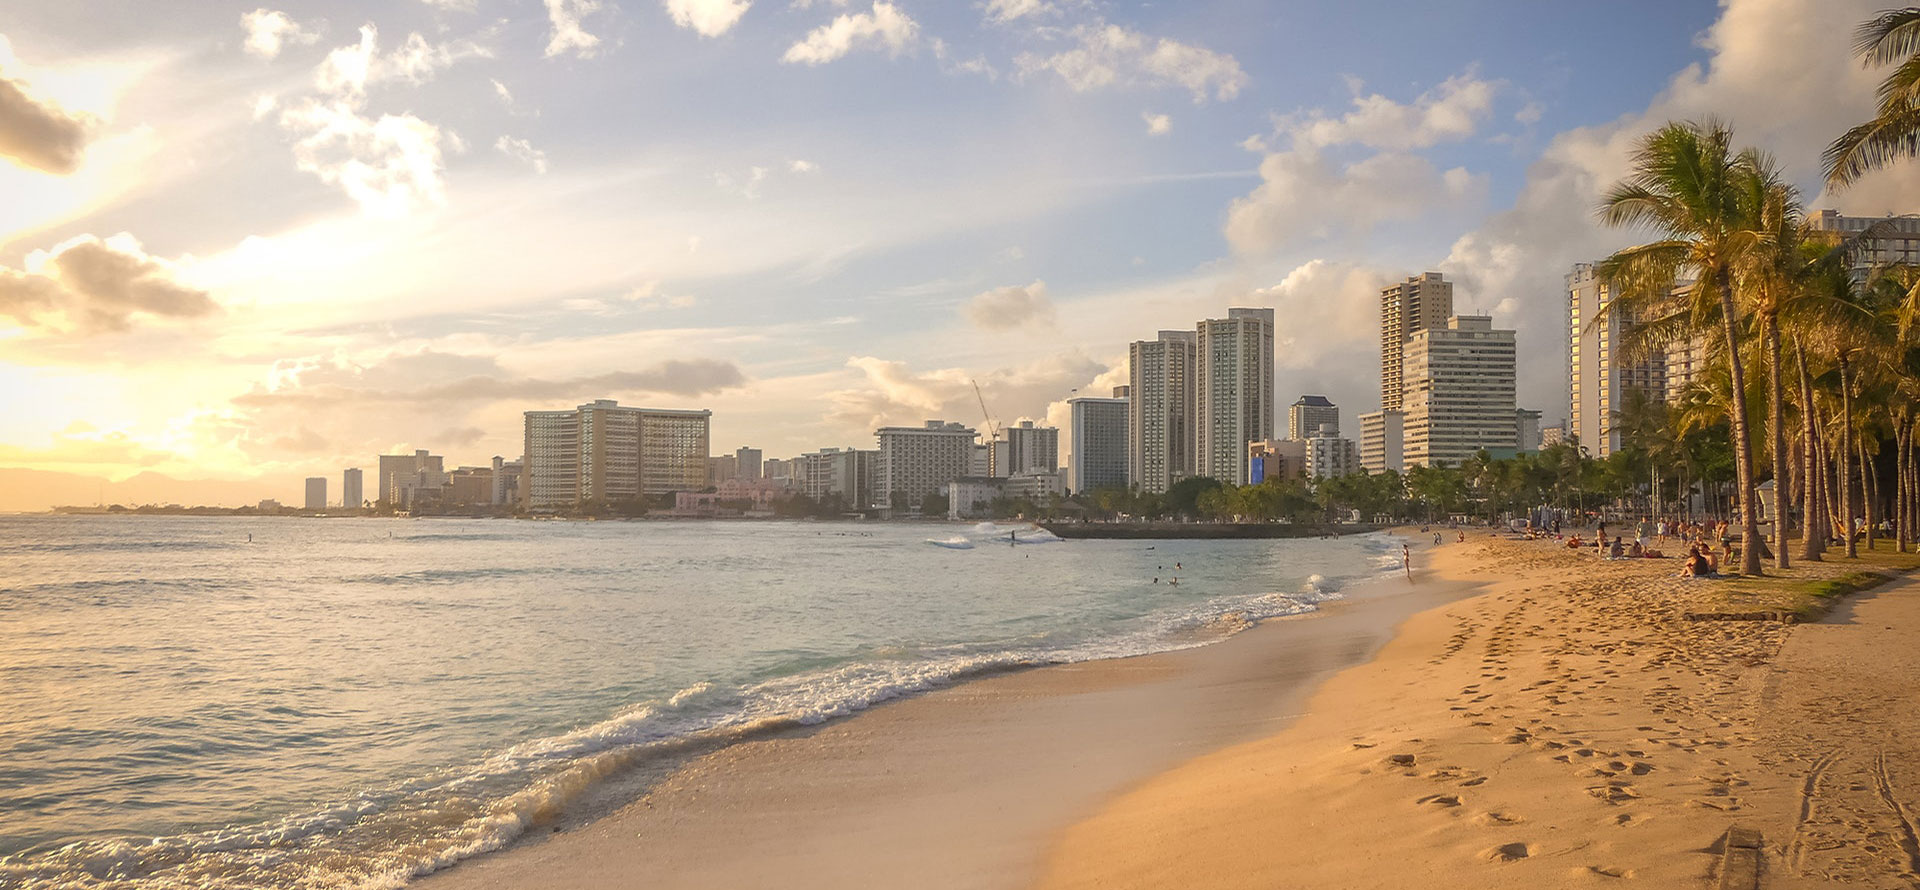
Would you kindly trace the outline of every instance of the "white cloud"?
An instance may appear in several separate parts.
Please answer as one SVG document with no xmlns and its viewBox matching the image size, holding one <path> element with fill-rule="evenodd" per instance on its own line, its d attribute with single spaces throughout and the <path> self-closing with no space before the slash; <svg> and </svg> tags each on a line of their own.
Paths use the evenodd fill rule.
<svg viewBox="0 0 1920 890">
<path fill-rule="evenodd" d="M 281 113 L 281 126 L 299 136 L 293 149 L 297 168 L 337 187 L 360 204 L 367 214 L 385 217 L 405 215 L 415 209 L 444 202 L 442 143 L 446 137 L 438 127 L 409 114 L 366 116 L 349 103 L 308 100 Z"/>
<path fill-rule="evenodd" d="M 307 29 L 283 12 L 262 8 L 258 8 L 241 16 L 241 26 L 246 35 L 242 46 L 246 52 L 269 59 L 275 58 L 287 44 L 305 45 L 314 43 L 320 36 L 317 29 Z"/>
<path fill-rule="evenodd" d="M 582 18 L 600 9 L 600 0 L 544 0 L 552 30 L 545 52 L 546 57 L 559 56 L 570 52 L 581 58 L 589 58 L 597 53 L 600 38 L 584 30 Z"/>
<path fill-rule="evenodd" d="M 1028 16 L 1050 11 L 1053 7 L 1044 0 L 990 0 L 986 5 L 986 17 L 991 21 L 999 23 L 1008 22 Z"/>
<path fill-rule="evenodd" d="M 138 240 L 125 232 L 106 239 L 84 234 L 59 243 L 49 250 L 35 250 L 27 256 L 22 270 L 0 266 L 0 315 L 11 316 L 20 326 L 63 331 L 93 332 L 126 329 L 135 315 L 178 320 L 210 315 L 219 308 L 206 291 L 184 283 L 174 263 L 147 254 Z"/>
<path fill-rule="evenodd" d="M 957 421 L 984 428 L 973 386 L 976 382 L 996 420 L 1046 416 L 1047 406 L 1061 393 L 1080 387 L 1110 371 L 1110 365 L 1074 351 L 1040 358 L 1021 366 L 999 368 L 980 373 L 959 367 L 917 372 L 907 362 L 860 355 L 849 359 L 846 367 L 859 374 L 846 388 L 828 393 L 830 408 L 825 418 L 831 422 L 869 430 L 884 425 L 918 425 L 929 418 Z"/>
<path fill-rule="evenodd" d="M 460 41 L 437 44 L 430 43 L 420 33 L 409 33 L 402 47 L 382 60 L 382 69 L 379 73 L 382 78 L 398 78 L 417 83 L 429 80 L 439 71 L 465 58 L 491 58 L 493 54 L 487 47 L 471 41 Z"/>
<path fill-rule="evenodd" d="M 1048 297 L 1045 282 L 1037 280 L 1028 285 L 1001 287 L 975 295 L 965 306 L 965 315 L 976 325 L 989 331 L 1004 331 L 1017 329 L 1052 328 L 1056 325 L 1055 309 Z"/>
<path fill-rule="evenodd" d="M 728 31 L 738 22 L 751 6 L 751 0 L 664 0 L 664 6 L 676 24 L 684 28 L 692 29 L 704 37 L 717 37 Z"/>
<path fill-rule="evenodd" d="M 95 122 L 90 116 L 67 111 L 51 100 L 34 94 L 30 84 L 0 75 L 0 156 L 10 158 L 24 166 L 55 174 L 68 174 L 78 171 Z M 6 49 L 5 37 L 0 37 L 0 50 Z"/>
<path fill-rule="evenodd" d="M 1422 148 L 1469 138 L 1490 114 L 1500 84 L 1479 79 L 1470 71 L 1450 78 L 1407 104 L 1398 103 L 1377 93 L 1360 95 L 1358 81 L 1349 81 L 1355 92 L 1352 111 L 1333 119 L 1316 110 L 1308 115 L 1282 120 L 1280 128 L 1298 148 L 1358 144 L 1378 149 Z"/>
<path fill-rule="evenodd" d="M 1073 91 L 1084 92 L 1116 85 L 1175 86 L 1190 90 L 1196 103 L 1205 102 L 1209 96 L 1222 101 L 1233 99 L 1248 82 L 1247 76 L 1233 56 L 1167 38 L 1157 38 L 1113 24 L 1076 27 L 1072 33 L 1079 45 L 1052 55 L 1024 53 L 1014 60 L 1023 76 L 1047 71 L 1058 75 Z"/>
<path fill-rule="evenodd" d="M 1276 251 L 1296 239 L 1320 239 L 1366 231 L 1386 220 L 1417 218 L 1441 206 L 1476 201 L 1485 191 L 1487 178 L 1458 167 L 1441 171 L 1425 158 L 1404 152 L 1383 152 L 1353 163 L 1341 163 L 1312 148 L 1267 154 L 1260 166 L 1261 183 L 1253 192 L 1232 202 L 1224 232 L 1233 250 L 1243 255 L 1261 255 Z"/>
<path fill-rule="evenodd" d="M 885 50 L 896 57 L 918 38 L 918 24 L 892 3 L 882 0 L 874 3 L 870 12 L 839 15 L 830 23 L 814 29 L 802 40 L 791 45 L 782 58 L 782 62 L 815 65 L 827 63 L 843 57 L 855 49 L 869 48 Z"/>
<path fill-rule="evenodd" d="M 471 12 L 476 9 L 476 0 L 421 0 L 429 6 L 445 11 Z"/>
<path fill-rule="evenodd" d="M 1873 115 L 1875 87 L 1885 71 L 1863 68 L 1851 51 L 1851 24 L 1873 18 L 1884 4 L 1871 0 L 1726 0 L 1721 17 L 1698 41 L 1710 54 L 1705 62 L 1681 69 L 1645 110 L 1599 125 L 1568 130 L 1555 137 L 1532 166 L 1513 206 L 1457 240 L 1440 268 L 1459 281 L 1457 293 L 1471 293 L 1481 307 L 1503 307 L 1501 322 L 1518 328 L 1521 347 L 1521 404 L 1546 408 L 1548 420 L 1565 413 L 1564 277 L 1573 263 L 1599 258 L 1614 250 L 1652 237 L 1652 232 L 1603 230 L 1592 216 L 1604 190 L 1627 173 L 1629 154 L 1638 138 L 1666 122 L 1716 114 L 1733 124 L 1737 143 L 1771 150 L 1794 182 L 1817 186 L 1821 152 L 1835 135 Z M 1865 215 L 1911 212 L 1920 205 L 1920 165 L 1909 161 L 1839 195 L 1812 195 L 1806 204 Z M 1780 75 L 1781 59 L 1794 59 L 1793 77 Z"/>
<path fill-rule="evenodd" d="M 544 174 L 549 169 L 545 153 L 533 147 L 527 140 L 503 135 L 496 140 L 495 148 L 509 157 L 530 164 L 537 174 Z"/>
<path fill-rule="evenodd" d="M 508 87 L 497 79 L 490 79 L 490 82 L 496 94 L 505 105 L 510 109 L 514 107 L 514 97 Z"/>
<path fill-rule="evenodd" d="M 1147 132 L 1151 135 L 1164 135 L 1170 132 L 1172 126 L 1170 117 L 1165 114 L 1156 114 L 1143 111 L 1141 117 L 1147 128 Z"/>
<path fill-rule="evenodd" d="M 818 172 L 819 166 L 814 162 L 802 159 L 795 159 L 790 162 L 789 168 L 790 172 L 798 174 L 805 174 Z"/>
</svg>

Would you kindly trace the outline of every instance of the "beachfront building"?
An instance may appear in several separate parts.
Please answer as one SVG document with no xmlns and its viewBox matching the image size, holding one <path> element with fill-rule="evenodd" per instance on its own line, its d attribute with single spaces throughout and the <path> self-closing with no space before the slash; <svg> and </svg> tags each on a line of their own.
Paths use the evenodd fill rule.
<svg viewBox="0 0 1920 890">
<path fill-rule="evenodd" d="M 949 519 L 961 519 L 984 518 L 990 515 L 993 502 L 1005 496 L 1007 480 L 1002 478 L 975 476 L 963 476 L 949 482 L 946 489 Z"/>
<path fill-rule="evenodd" d="M 1540 445 L 1542 449 L 1564 443 L 1566 439 L 1566 430 L 1564 425 L 1556 425 L 1540 428 Z"/>
<path fill-rule="evenodd" d="M 342 506 L 351 509 L 360 509 L 364 506 L 363 493 L 363 474 L 360 468 L 348 468 L 343 471 Z"/>
<path fill-rule="evenodd" d="M 1006 449 L 1006 462 L 996 475 L 1010 476 L 1024 473 L 1053 472 L 1059 470 L 1059 429 L 1054 427 L 1036 426 L 1031 420 L 1024 420 L 1004 430 Z"/>
<path fill-rule="evenodd" d="M 465 466 L 457 468 L 448 474 L 448 483 L 442 502 L 448 505 L 473 506 L 491 506 L 494 490 L 494 468 L 490 466 L 480 467 Z"/>
<path fill-rule="evenodd" d="M 710 411 L 627 407 L 605 399 L 584 404 L 571 411 L 530 411 L 525 414 L 524 498 L 529 509 L 546 510 L 631 501 L 644 496 L 702 489 L 707 486 Z"/>
<path fill-rule="evenodd" d="M 1201 320 L 1197 325 L 1195 379 L 1196 473 L 1233 485 L 1248 484 L 1248 442 L 1273 439 L 1276 416 L 1274 377 L 1275 320 L 1272 308 L 1230 308 L 1226 318 Z"/>
<path fill-rule="evenodd" d="M 743 481 L 756 481 L 763 478 L 763 453 L 761 449 L 743 446 L 737 449 L 734 456 L 737 478 Z"/>
<path fill-rule="evenodd" d="M 1323 395 L 1302 395 L 1288 409 L 1288 439 L 1303 440 L 1315 434 L 1323 427 L 1331 427 L 1336 436 L 1339 431 L 1339 411 L 1336 405 Z"/>
<path fill-rule="evenodd" d="M 324 510 L 327 506 L 327 481 L 325 477 L 307 477 L 305 481 L 305 493 L 304 505 L 306 510 Z"/>
<path fill-rule="evenodd" d="M 1090 492 L 1100 488 L 1124 488 L 1129 484 L 1127 440 L 1128 422 L 1128 399 L 1124 397 L 1109 398 L 1083 397 L 1069 400 L 1070 418 L 1070 488 L 1074 493 Z"/>
<path fill-rule="evenodd" d="M 804 454 L 796 459 L 799 465 L 798 490 L 817 504 L 836 499 L 850 510 L 866 509 L 873 501 L 873 474 L 877 451 L 848 448 L 823 448 L 818 451 Z"/>
<path fill-rule="evenodd" d="M 1862 248 L 1854 255 L 1853 272 L 1856 282 L 1862 282 L 1873 268 L 1896 264 L 1903 265 L 1920 265 L 1920 217 L 1912 216 L 1855 217 L 1843 215 L 1831 208 L 1806 213 L 1805 222 L 1810 229 L 1843 237 L 1857 237 L 1870 228 L 1877 228 L 1873 238 L 1862 243 Z"/>
<path fill-rule="evenodd" d="M 507 506 L 519 503 L 519 485 L 524 469 L 524 460 L 506 461 L 501 455 L 492 458 L 493 484 L 489 503 L 494 506 Z"/>
<path fill-rule="evenodd" d="M 1419 330 L 1406 345 L 1404 369 L 1406 379 L 1404 457 L 1406 464 L 1416 466 L 1458 466 L 1482 449 L 1510 457 L 1516 444 L 1516 356 L 1514 331 L 1495 329 L 1488 316 L 1457 316 L 1449 319 L 1445 327 Z"/>
<path fill-rule="evenodd" d="M 1453 312 L 1453 285 L 1437 272 L 1427 272 L 1383 289 L 1381 293 L 1380 337 L 1381 347 L 1381 405 L 1383 410 L 1398 410 L 1402 408 L 1406 390 L 1406 381 L 1403 376 L 1405 345 L 1421 330 L 1443 327 Z"/>
<path fill-rule="evenodd" d="M 1338 436 L 1336 426 L 1323 424 L 1316 435 L 1303 441 L 1305 455 L 1304 470 L 1307 477 L 1317 480 L 1343 476 L 1360 469 L 1358 452 L 1353 441 Z"/>
<path fill-rule="evenodd" d="M 1540 420 L 1542 415 L 1540 411 L 1521 408 L 1516 410 L 1516 449 L 1520 452 L 1537 452 L 1542 448 Z"/>
<path fill-rule="evenodd" d="M 762 478 L 767 481 L 790 488 L 799 487 L 799 480 L 803 472 L 802 458 L 796 457 L 788 459 L 763 459 L 762 464 Z"/>
<path fill-rule="evenodd" d="M 922 500 L 929 495 L 945 492 L 950 481 L 969 475 L 976 431 L 959 423 L 929 420 L 921 427 L 885 427 L 876 431 L 878 447 L 874 465 L 873 507 L 902 512 L 917 510 Z"/>
<path fill-rule="evenodd" d="M 707 475 L 709 485 L 716 486 L 725 481 L 731 481 L 739 478 L 738 464 L 736 455 L 721 455 L 707 457 Z"/>
<path fill-rule="evenodd" d="M 395 508 L 408 508 L 422 500 L 438 501 L 448 479 L 444 469 L 444 458 L 420 449 L 409 455 L 379 455 L 378 460 L 377 480 L 378 486 L 377 499 Z"/>
<path fill-rule="evenodd" d="M 1197 345 L 1197 332 L 1162 330 L 1154 341 L 1134 341 L 1129 348 L 1128 476 L 1143 492 L 1164 493 L 1173 483 L 1194 473 L 1195 353 Z"/>
<path fill-rule="evenodd" d="M 1387 470 L 1404 471 L 1405 411 L 1390 409 L 1361 415 L 1360 465 L 1370 473 L 1379 473 Z"/>
<path fill-rule="evenodd" d="M 1635 390 L 1654 401 L 1665 400 L 1668 386 L 1666 355 L 1659 353 L 1629 358 L 1626 341 L 1641 320 L 1605 310 L 1616 295 L 1610 283 L 1600 279 L 1591 263 L 1578 263 L 1566 278 L 1569 320 L 1569 402 L 1568 431 L 1597 458 L 1605 458 L 1621 447 L 1620 434 L 1614 427 Z M 1675 344 L 1681 347 L 1680 357 L 1686 357 L 1686 344 Z"/>
<path fill-rule="evenodd" d="M 973 443 L 967 475 L 978 477 L 1006 477 L 1010 461 L 1008 448 L 1009 442 L 1004 438 L 997 437 L 989 441 Z"/>
<path fill-rule="evenodd" d="M 1289 479 L 1303 477 L 1306 473 L 1306 441 L 1297 439 L 1261 440 L 1248 443 L 1249 484 L 1258 484 L 1270 479 Z"/>
</svg>

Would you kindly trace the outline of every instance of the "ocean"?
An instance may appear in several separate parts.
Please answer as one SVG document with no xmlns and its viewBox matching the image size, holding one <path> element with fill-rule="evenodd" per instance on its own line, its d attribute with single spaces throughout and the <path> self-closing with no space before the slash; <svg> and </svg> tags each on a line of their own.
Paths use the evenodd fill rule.
<svg viewBox="0 0 1920 890">
<path fill-rule="evenodd" d="M 759 733 L 846 716 L 874 704 L 994 670 L 1150 653 L 1208 643 L 1262 618 L 1307 612 L 1346 585 L 1398 569 L 1398 542 L 1383 536 L 1261 541 L 1061 541 L 1032 526 L 782 522 L 691 523 L 85 516 L 0 517 L 0 888 L 385 888 L 505 844 L 587 796 L 678 758 Z"/>
</svg>

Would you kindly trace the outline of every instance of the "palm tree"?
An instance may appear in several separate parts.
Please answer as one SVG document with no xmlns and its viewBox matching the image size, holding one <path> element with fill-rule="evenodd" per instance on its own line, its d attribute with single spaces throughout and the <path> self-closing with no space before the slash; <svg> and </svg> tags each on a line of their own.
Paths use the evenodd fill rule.
<svg viewBox="0 0 1920 890">
<path fill-rule="evenodd" d="M 1761 333 L 1768 374 L 1766 399 L 1768 408 L 1769 443 L 1775 490 L 1773 546 L 1778 569 L 1791 567 L 1787 548 L 1789 456 L 1787 446 L 1782 375 L 1781 312 L 1804 291 L 1811 259 L 1804 245 L 1808 234 L 1796 188 L 1783 179 L 1772 159 L 1760 153 L 1748 150 L 1739 160 L 1751 173 L 1742 180 L 1746 214 L 1752 227 L 1739 237 L 1746 242 L 1735 273 L 1747 308 Z"/>
<path fill-rule="evenodd" d="M 1746 380 L 1739 342 L 1739 315 L 1734 298 L 1734 269 L 1742 264 L 1751 242 L 1752 207 L 1745 199 L 1757 174 L 1750 157 L 1733 152 L 1731 128 L 1710 118 L 1702 122 L 1671 122 L 1642 138 L 1632 156 L 1632 173 L 1608 192 L 1599 209 L 1599 218 L 1610 227 L 1647 226 L 1665 234 L 1664 239 L 1622 250 L 1602 263 L 1603 278 L 1629 283 L 1615 303 L 1628 302 L 1631 294 L 1647 297 L 1690 273 L 1694 281 L 1683 289 L 1717 298 L 1720 324 L 1730 376 L 1730 415 L 1739 496 L 1743 575 L 1761 574 L 1760 538 L 1755 507 L 1752 449 L 1744 402 Z"/>
<path fill-rule="evenodd" d="M 1860 26 L 1856 33 L 1855 50 L 1869 68 L 1898 64 L 1878 88 L 1878 108 L 1874 118 L 1849 130 L 1833 142 L 1822 156 L 1830 188 L 1846 187 L 1866 173 L 1920 153 L 1920 7 L 1887 11 Z"/>
</svg>

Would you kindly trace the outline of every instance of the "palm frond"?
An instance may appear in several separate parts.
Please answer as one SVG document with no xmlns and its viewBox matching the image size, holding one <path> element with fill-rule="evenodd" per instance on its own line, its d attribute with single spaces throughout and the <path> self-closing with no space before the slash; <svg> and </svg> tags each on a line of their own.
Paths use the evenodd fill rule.
<svg viewBox="0 0 1920 890">
<path fill-rule="evenodd" d="M 1854 49 L 1868 67 L 1884 66 L 1920 53 L 1920 8 L 1909 8 L 1888 10 L 1861 25 L 1856 31 Z"/>
<path fill-rule="evenodd" d="M 1885 111 L 1874 119 L 1849 129 L 1833 142 L 1823 154 L 1822 159 L 1829 187 L 1843 187 L 1852 183 L 1868 172 L 1920 153 L 1920 104 L 1907 104 L 1898 108 Z"/>
</svg>

